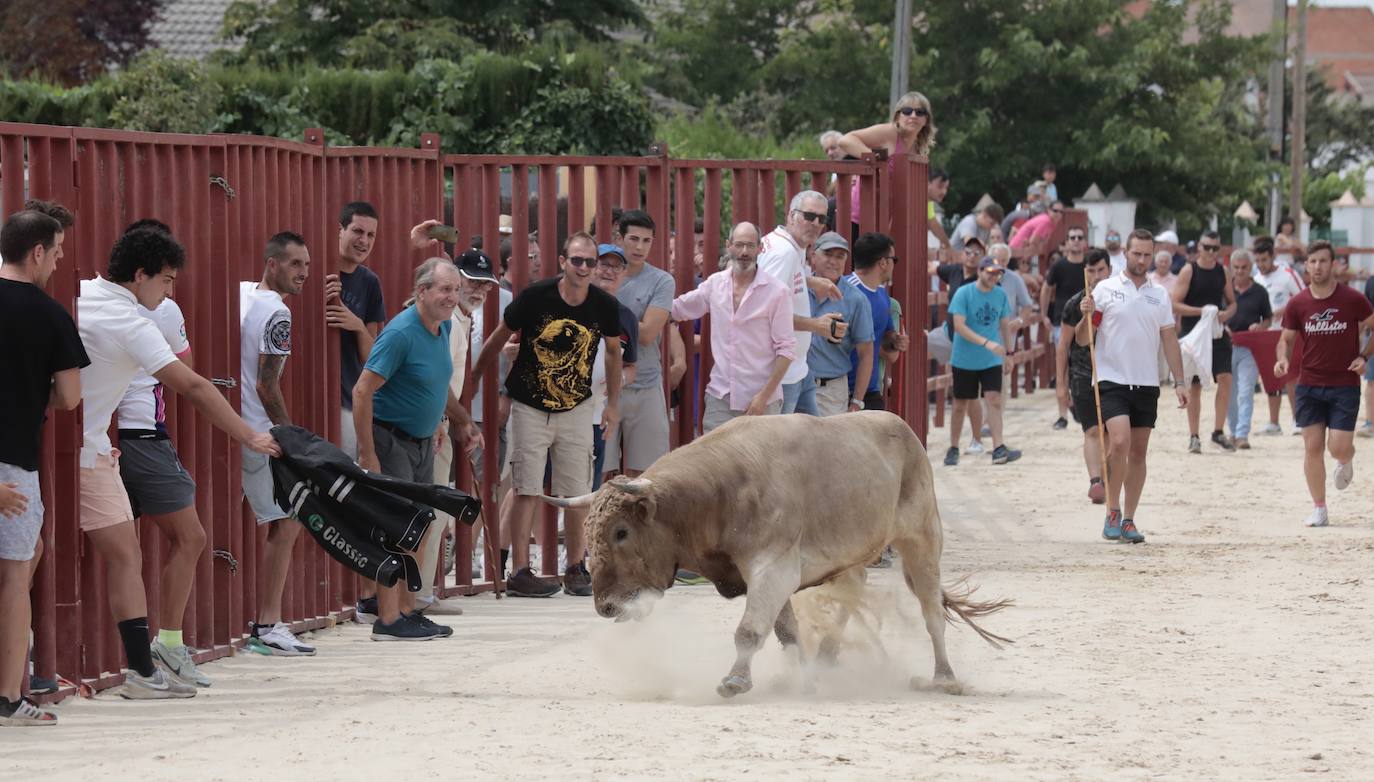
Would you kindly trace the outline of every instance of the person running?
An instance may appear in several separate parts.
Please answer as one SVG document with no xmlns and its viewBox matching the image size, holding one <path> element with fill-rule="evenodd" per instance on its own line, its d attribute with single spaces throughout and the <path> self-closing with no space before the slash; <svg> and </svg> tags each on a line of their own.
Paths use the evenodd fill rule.
<svg viewBox="0 0 1374 782">
<path fill-rule="evenodd" d="M 57 717 L 22 696 L 23 679 L 26 673 L 31 615 L 30 586 L 41 552 L 41 531 L 44 515 L 39 475 L 42 429 L 48 407 L 73 411 L 81 402 L 80 370 L 90 363 L 71 315 L 43 290 L 63 255 L 62 241 L 73 221 L 66 208 L 43 202 L 28 202 L 25 209 L 9 217 L 0 232 L 0 333 L 7 337 L 3 360 L 6 380 L 0 387 L 0 725 L 12 727 L 56 725 Z"/>
<path fill-rule="evenodd" d="M 1083 454 L 1090 481 L 1088 495 L 1093 504 L 1104 504 L 1107 491 L 1101 473 L 1102 456 L 1101 449 L 1102 434 L 1098 430 L 1100 418 L 1092 386 L 1093 374 L 1087 322 L 1084 318 L 1081 303 L 1087 293 L 1080 291 L 1067 301 L 1061 319 L 1062 331 L 1059 344 L 1068 348 L 1056 354 L 1056 393 L 1069 398 L 1083 432 Z M 1105 249 L 1093 248 L 1085 256 L 1084 266 L 1091 288 L 1086 289 L 1088 293 L 1100 283 L 1112 275 L 1111 256 Z"/>
<path fill-rule="evenodd" d="M 267 430 L 274 426 L 292 424 L 280 384 L 292 343 L 292 317 L 283 297 L 300 293 L 309 273 L 310 257 L 302 236 L 288 231 L 276 234 L 266 243 L 262 280 L 241 281 L 239 285 L 241 340 L 241 406 L 245 420 L 256 429 Z M 249 648 L 263 654 L 282 656 L 312 656 L 317 650 L 297 639 L 283 620 L 281 603 L 293 547 L 301 528 L 274 499 L 273 479 L 267 457 L 244 447 L 241 466 L 241 488 L 258 525 L 267 525 L 266 542 L 258 572 L 256 619 L 250 623 Z"/>
<path fill-rule="evenodd" d="M 194 581 L 197 564 L 208 540 L 195 506 L 196 483 L 180 462 L 167 430 L 164 388 L 150 375 L 140 368 L 118 408 L 119 462 L 120 474 L 136 517 L 143 517 L 155 524 L 168 541 L 168 552 L 161 576 L 160 624 L 151 650 L 156 664 L 182 683 L 198 687 L 209 687 L 211 682 L 197 667 L 183 641 L 182 624 Z M 139 306 L 138 313 L 155 324 L 178 359 L 190 366 L 191 350 L 181 309 L 169 295 L 155 311 Z M 170 227 L 158 220 L 142 219 L 130 225 L 126 232 L 148 227 L 171 235 Z"/>
<path fill-rule="evenodd" d="M 1133 521 L 1146 480 L 1146 461 L 1150 436 L 1156 421 L 1159 392 L 1157 356 L 1162 345 L 1174 382 L 1179 409 L 1187 408 L 1188 394 L 1181 379 L 1184 369 L 1169 295 L 1162 287 L 1150 281 L 1148 276 L 1154 252 L 1154 239 L 1148 231 L 1139 228 L 1128 235 L 1126 271 L 1099 283 L 1082 301 L 1080 311 L 1099 321 L 1096 347 L 1099 397 L 1108 438 L 1107 509 L 1102 535 L 1106 540 L 1138 543 L 1146 540 Z M 1124 514 L 1122 499 L 1123 487 L 1125 491 Z"/>
<path fill-rule="evenodd" d="M 968 408 L 979 404 L 980 397 L 987 400 L 989 426 L 994 447 L 991 456 L 992 465 L 1002 465 L 1020 459 L 1020 451 L 1008 448 L 1003 441 L 1002 420 L 1003 404 L 1001 390 L 1005 357 L 1014 354 L 1011 304 L 998 282 L 1005 271 L 994 258 L 984 257 L 979 266 L 979 276 L 976 284 L 961 287 L 948 306 L 955 333 L 951 359 L 952 382 L 954 402 L 950 425 L 951 445 L 943 462 L 948 466 L 957 465 L 959 456 L 958 440 Z"/>
<path fill-rule="evenodd" d="M 280 448 L 271 436 L 241 419 L 214 385 L 177 359 L 157 325 L 139 313 L 138 306 L 155 312 L 171 290 L 178 273 L 186 262 L 184 250 L 171 236 L 154 228 L 138 228 L 123 235 L 114 245 L 105 274 L 82 282 L 77 302 L 79 333 L 92 363 L 82 370 L 83 442 L 80 454 L 80 528 L 105 566 L 107 597 L 129 665 L 120 694 L 127 699 L 193 698 L 197 690 L 156 668 L 151 651 L 141 552 L 129 498 L 119 472 L 119 452 L 108 437 L 112 417 L 140 369 L 193 404 L 215 426 L 256 454 L 280 455 Z"/>
<path fill-rule="evenodd" d="M 1329 515 L 1326 503 L 1324 450 L 1328 450 L 1336 461 L 1334 484 L 1337 491 L 1346 489 L 1353 479 L 1354 432 L 1359 410 L 1361 376 L 1374 350 L 1374 342 L 1360 351 L 1360 329 L 1374 329 L 1374 306 L 1360 293 L 1349 286 L 1338 284 L 1333 273 L 1334 253 L 1329 241 L 1316 241 L 1308 247 L 1306 266 L 1310 281 L 1309 287 L 1287 302 L 1274 370 L 1279 378 L 1287 374 L 1294 343 L 1301 331 L 1303 339 L 1296 396 L 1296 416 L 1304 439 L 1304 473 L 1314 507 L 1304 523 L 1312 528 L 1329 525 Z"/>
<path fill-rule="evenodd" d="M 1225 326 L 1236 312 L 1236 299 L 1228 271 L 1219 261 L 1220 240 L 1216 232 L 1208 231 L 1201 236 L 1196 260 L 1190 261 L 1181 270 L 1172 292 L 1173 312 L 1181 317 L 1181 336 L 1186 337 L 1199 323 L 1205 307 L 1216 307 L 1217 321 Z M 1224 432 L 1230 402 L 1232 379 L 1232 346 L 1229 333 L 1223 332 L 1221 336 L 1213 339 L 1211 349 L 1211 372 L 1216 383 L 1214 428 L 1210 438 L 1212 443 L 1229 452 L 1236 451 L 1234 443 Z M 1189 389 L 1188 420 L 1190 431 L 1188 453 L 1201 454 L 1201 443 L 1199 435 L 1202 397 L 1201 378 L 1193 376 Z"/>
</svg>

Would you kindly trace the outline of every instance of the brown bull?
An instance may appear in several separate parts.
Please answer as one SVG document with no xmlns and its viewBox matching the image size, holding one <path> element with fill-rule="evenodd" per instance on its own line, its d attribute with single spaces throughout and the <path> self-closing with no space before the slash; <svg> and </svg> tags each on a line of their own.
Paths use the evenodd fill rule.
<svg viewBox="0 0 1374 782">
<path fill-rule="evenodd" d="M 727 599 L 747 594 L 745 613 L 734 635 L 738 659 L 717 690 L 726 698 L 751 689 L 750 662 L 772 627 L 785 647 L 797 644 L 797 621 L 789 601 L 793 593 L 860 570 L 890 544 L 900 553 L 906 584 L 918 599 L 934 649 L 936 685 L 958 688 L 944 645 L 944 624 L 958 616 L 993 645 L 1003 639 L 981 629 L 970 620 L 1006 607 L 1006 601 L 976 603 L 945 590 L 939 581 L 942 531 L 927 453 L 911 429 L 895 414 L 873 411 L 823 418 L 795 415 L 740 418 L 662 457 L 638 479 L 618 479 L 583 497 L 548 500 L 565 507 L 589 507 L 590 568 L 596 609 L 602 616 L 620 619 L 639 596 L 661 593 L 672 585 L 679 566 L 702 573 Z"/>
</svg>

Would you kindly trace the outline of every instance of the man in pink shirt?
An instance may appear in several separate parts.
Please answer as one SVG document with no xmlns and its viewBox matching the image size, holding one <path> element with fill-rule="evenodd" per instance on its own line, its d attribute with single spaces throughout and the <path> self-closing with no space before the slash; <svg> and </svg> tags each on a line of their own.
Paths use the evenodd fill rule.
<svg viewBox="0 0 1374 782">
<path fill-rule="evenodd" d="M 1046 246 L 1058 225 L 1062 220 L 1065 206 L 1059 201 L 1053 201 L 1049 210 L 1026 221 L 1014 234 L 1010 244 L 1016 256 L 1021 257 L 1029 255 L 1041 255 L 1045 250 Z"/>
<path fill-rule="evenodd" d="M 714 363 L 708 381 L 702 424 L 705 433 L 741 415 L 780 414 L 782 406 L 781 382 L 796 353 L 790 289 L 767 274 L 759 274 L 757 263 L 761 235 L 755 226 L 744 221 L 733 228 L 727 250 L 731 260 L 728 268 L 709 276 L 698 288 L 674 299 L 671 309 L 672 321 L 691 321 L 709 313 L 711 350 Z"/>
</svg>

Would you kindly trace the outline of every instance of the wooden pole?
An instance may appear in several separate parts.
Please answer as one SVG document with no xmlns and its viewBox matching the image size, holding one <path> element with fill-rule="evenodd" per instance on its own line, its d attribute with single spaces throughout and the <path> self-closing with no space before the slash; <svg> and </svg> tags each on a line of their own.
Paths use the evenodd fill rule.
<svg viewBox="0 0 1374 782">
<path fill-rule="evenodd" d="M 1303 177 L 1305 166 L 1306 69 L 1307 0 L 1298 0 L 1296 10 L 1296 36 L 1293 61 L 1293 92 L 1291 158 L 1291 179 L 1289 213 L 1294 222 L 1296 232 L 1300 234 L 1301 225 L 1303 186 Z"/>
<path fill-rule="evenodd" d="M 1092 385 L 1095 404 L 1101 464 L 1101 477 L 1105 491 L 1107 484 L 1107 450 L 1105 438 L 1105 430 L 1102 415 L 1097 367 L 1095 353 L 1095 337 L 1093 327 L 1093 313 L 1088 313 L 1085 317 L 1087 321 L 1090 353 L 1090 361 L 1092 372 Z M 1085 265 L 1084 272 L 1085 295 L 1090 295 L 1092 290 L 1091 272 Z"/>
</svg>

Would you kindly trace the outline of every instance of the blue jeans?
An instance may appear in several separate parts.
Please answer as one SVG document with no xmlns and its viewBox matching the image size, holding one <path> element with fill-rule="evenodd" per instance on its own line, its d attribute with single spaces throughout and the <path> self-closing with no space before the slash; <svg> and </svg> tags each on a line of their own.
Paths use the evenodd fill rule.
<svg viewBox="0 0 1374 782">
<path fill-rule="evenodd" d="M 815 379 L 808 373 L 807 377 L 795 383 L 782 385 L 783 399 L 782 414 L 802 413 L 815 416 L 820 415 L 816 406 L 815 392 L 816 388 Z"/>
<path fill-rule="evenodd" d="M 1253 354 L 1248 348 L 1233 345 L 1231 369 L 1233 375 L 1227 419 L 1233 438 L 1249 438 L 1254 404 L 1254 389 L 1259 376 L 1258 366 Z"/>
</svg>

